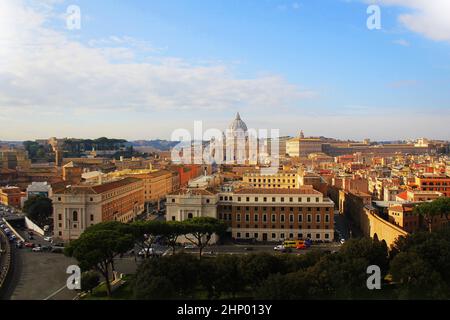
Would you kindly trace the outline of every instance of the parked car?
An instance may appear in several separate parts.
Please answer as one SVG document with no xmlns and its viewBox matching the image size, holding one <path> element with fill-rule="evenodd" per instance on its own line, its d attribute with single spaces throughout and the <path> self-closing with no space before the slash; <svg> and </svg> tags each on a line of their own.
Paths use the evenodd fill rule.
<svg viewBox="0 0 450 320">
<path fill-rule="evenodd" d="M 25 247 L 30 248 L 34 248 L 35 246 L 35 244 L 30 242 L 25 242 L 24 245 Z"/>
<path fill-rule="evenodd" d="M 62 253 L 64 252 L 64 248 L 62 247 L 54 247 L 51 249 L 51 253 Z"/>
<path fill-rule="evenodd" d="M 304 243 L 300 244 L 299 243 L 296 247 L 297 250 L 304 250 L 308 249 L 308 246 Z"/>
<path fill-rule="evenodd" d="M 138 252 L 138 256 L 143 257 L 147 255 L 152 255 L 154 252 L 153 248 L 146 248 L 144 249 L 143 249 Z"/>
<path fill-rule="evenodd" d="M 340 239 L 340 243 L 343 244 L 345 243 L 345 239 L 341 238 L 343 239 Z"/>
<path fill-rule="evenodd" d="M 281 251 L 281 252 L 287 249 L 282 245 L 278 245 L 274 247 L 274 250 L 277 251 Z"/>
<path fill-rule="evenodd" d="M 44 240 L 48 242 L 51 242 L 52 240 L 52 238 L 50 237 L 44 237 Z"/>
<path fill-rule="evenodd" d="M 32 252 L 42 252 L 42 247 L 37 246 L 39 247 L 34 247 L 32 248 Z"/>
<path fill-rule="evenodd" d="M 189 245 L 186 245 L 185 244 L 184 249 L 196 249 L 197 247 L 196 246 L 192 244 L 187 244 Z"/>
</svg>

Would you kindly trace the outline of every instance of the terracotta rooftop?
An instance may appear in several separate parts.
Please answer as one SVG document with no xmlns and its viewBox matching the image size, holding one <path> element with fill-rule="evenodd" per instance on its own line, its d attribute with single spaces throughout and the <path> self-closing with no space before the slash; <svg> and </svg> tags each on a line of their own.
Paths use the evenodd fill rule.
<svg viewBox="0 0 450 320">
<path fill-rule="evenodd" d="M 406 200 L 408 199 L 407 195 L 407 191 L 403 191 L 405 192 L 402 192 L 398 194 L 397 193 L 397 197 L 402 198 L 400 199 Z"/>
<path fill-rule="evenodd" d="M 92 185 L 77 185 L 71 186 L 65 189 L 62 193 L 69 194 L 99 194 L 115 189 L 137 182 L 141 181 L 140 179 L 129 177 L 123 179 L 105 183 L 104 184 L 91 186 Z"/>
</svg>

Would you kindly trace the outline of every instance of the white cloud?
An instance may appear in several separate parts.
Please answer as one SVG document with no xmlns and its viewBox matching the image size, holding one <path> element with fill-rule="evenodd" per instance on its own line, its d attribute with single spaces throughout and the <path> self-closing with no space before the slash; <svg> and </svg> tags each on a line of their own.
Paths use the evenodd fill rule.
<svg viewBox="0 0 450 320">
<path fill-rule="evenodd" d="M 295 106 L 300 100 L 313 96 L 313 92 L 305 91 L 276 75 L 270 75 L 245 79 L 237 78 L 226 64 L 197 64 L 170 57 L 161 57 L 162 48 L 155 48 L 148 43 L 131 37 L 113 36 L 98 40 L 93 40 L 86 44 L 74 40 L 66 34 L 67 30 L 58 31 L 46 27 L 46 22 L 57 15 L 52 10 L 52 0 L 48 0 L 44 7 L 29 6 L 17 0 L 2 0 L 0 7 L 0 55 L 0 110 L 4 115 L 13 108 L 18 112 L 25 110 L 37 110 L 49 112 L 76 112 L 82 110 L 136 111 L 161 109 L 186 110 L 220 110 L 232 107 L 249 108 Z"/>
<path fill-rule="evenodd" d="M 398 20 L 408 29 L 412 31 L 423 35 L 428 38 L 438 41 L 450 41 L 450 1 L 446 0 L 372 0 L 367 2 L 390 6 L 398 6 L 407 8 L 410 11 L 399 15 Z"/>
</svg>

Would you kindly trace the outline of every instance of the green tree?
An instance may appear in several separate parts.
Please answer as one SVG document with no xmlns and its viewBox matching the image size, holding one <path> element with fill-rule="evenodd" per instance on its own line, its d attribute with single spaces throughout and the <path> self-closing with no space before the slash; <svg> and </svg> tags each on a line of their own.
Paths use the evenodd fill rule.
<svg viewBox="0 0 450 320">
<path fill-rule="evenodd" d="M 266 300 L 295 300 L 310 299 L 314 298 L 310 294 L 311 282 L 309 276 L 303 272 L 297 272 L 283 275 L 281 274 L 273 274 L 263 281 L 259 285 L 255 292 L 255 299 Z"/>
<path fill-rule="evenodd" d="M 73 257 L 78 261 L 79 265 L 82 270 L 93 270 L 97 271 L 105 278 L 108 297 L 111 293 L 110 278 L 110 270 L 114 271 L 114 258 L 119 255 L 124 253 L 133 247 L 133 239 L 131 235 L 123 232 L 122 224 L 118 223 L 105 223 L 105 225 L 99 224 L 89 228 L 77 239 L 71 242 L 65 249 L 65 256 Z"/>
<path fill-rule="evenodd" d="M 93 271 L 88 271 L 83 273 L 82 272 L 81 281 L 81 290 L 85 292 L 90 292 L 92 295 L 92 290 L 99 285 L 100 281 L 100 278 L 98 273 Z"/>
<path fill-rule="evenodd" d="M 235 298 L 237 293 L 245 289 L 246 285 L 244 274 L 242 270 L 241 257 L 234 255 L 221 255 L 216 258 L 217 276 L 215 280 L 215 287 L 218 293 L 224 293 L 231 296 Z"/>
<path fill-rule="evenodd" d="M 424 202 L 418 205 L 413 209 L 413 213 L 420 216 L 423 220 L 427 226 L 427 229 L 430 233 L 432 230 L 432 225 L 434 217 L 444 217 L 449 221 L 450 209 L 450 198 L 446 197 L 442 197 L 430 202 Z"/>
<path fill-rule="evenodd" d="M 138 273 L 137 280 L 134 289 L 134 293 L 135 299 L 142 300 L 166 300 L 175 298 L 175 291 L 174 286 L 170 279 L 166 277 L 160 276 L 156 276 L 147 272 L 143 273 Z"/>
<path fill-rule="evenodd" d="M 415 252 L 401 252 L 392 260 L 390 270 L 393 281 L 397 283 L 397 287 L 396 292 L 399 299 L 449 299 L 448 287 L 438 272 L 437 272 Z"/>
<path fill-rule="evenodd" d="M 177 243 L 179 236 L 186 234 L 186 229 L 185 224 L 182 223 L 184 222 L 176 221 L 171 221 L 167 222 L 167 228 L 164 233 L 164 236 L 166 240 L 168 245 L 172 248 L 172 254 L 175 254 Z"/>
<path fill-rule="evenodd" d="M 130 224 L 130 228 L 133 239 L 135 244 L 139 249 L 143 251 L 145 259 L 151 256 L 151 249 L 153 245 L 159 237 L 164 235 L 168 229 L 167 224 L 168 223 L 154 220 L 152 221 L 137 221 Z"/>
<path fill-rule="evenodd" d="M 210 217 L 197 217 L 183 221 L 185 229 L 185 236 L 188 241 L 195 245 L 199 248 L 199 257 L 201 258 L 203 250 L 210 242 L 214 234 L 221 236 L 226 230 L 226 225 L 221 221 L 217 219 Z"/>
<path fill-rule="evenodd" d="M 52 215 L 53 211 L 52 200 L 47 197 L 40 195 L 31 197 L 25 201 L 23 209 L 27 216 L 29 218 L 36 223 L 41 226 L 43 226 L 49 223 L 49 219 Z"/>
</svg>

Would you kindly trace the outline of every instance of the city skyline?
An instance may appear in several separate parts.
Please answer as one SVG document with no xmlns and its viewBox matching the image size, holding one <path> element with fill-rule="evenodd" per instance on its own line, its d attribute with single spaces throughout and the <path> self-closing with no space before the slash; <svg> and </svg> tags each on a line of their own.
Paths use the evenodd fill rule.
<svg viewBox="0 0 450 320">
<path fill-rule="evenodd" d="M 31 140 L 53 136 L 82 138 L 106 136 L 115 136 L 130 140 L 170 139 L 171 132 L 178 128 L 192 129 L 194 121 L 202 120 L 205 128 L 226 128 L 238 110 L 251 128 L 280 129 L 280 135 L 297 136 L 301 128 L 309 136 L 324 136 L 342 139 L 403 140 L 423 137 L 448 140 L 450 135 L 447 125 L 450 119 L 450 78 L 449 51 L 450 29 L 446 17 L 450 4 L 443 1 L 331 1 L 217 1 L 206 4 L 200 1 L 151 3 L 136 1 L 126 4 L 101 2 L 51 0 L 43 1 L 24 0 L 16 1 L 5 0 L 1 2 L 0 19 L 0 104 L 1 140 Z M 366 25 L 368 3 L 378 4 L 381 10 L 381 30 L 369 30 Z M 71 4 L 80 8 L 81 20 L 80 30 L 67 29 L 67 9 Z"/>
</svg>

